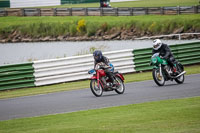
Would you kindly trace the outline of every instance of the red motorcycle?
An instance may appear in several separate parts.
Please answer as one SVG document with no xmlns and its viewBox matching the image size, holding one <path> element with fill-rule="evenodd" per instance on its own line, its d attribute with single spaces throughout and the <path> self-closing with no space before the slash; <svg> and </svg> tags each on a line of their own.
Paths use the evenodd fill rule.
<svg viewBox="0 0 200 133">
<path fill-rule="evenodd" d="M 97 97 L 98 97 L 102 96 L 103 92 L 110 91 L 116 91 L 116 93 L 121 94 L 123 94 L 125 90 L 124 82 L 124 78 L 122 74 L 116 71 L 115 73 L 113 65 L 111 63 L 110 66 L 100 65 L 102 64 L 97 64 L 95 69 L 88 71 L 88 73 L 94 75 L 89 79 L 91 80 L 90 85 L 91 90 L 93 94 Z M 107 69 L 109 69 L 114 72 L 111 74 L 113 74 L 114 83 L 112 84 L 110 79 L 106 75 L 105 70 Z"/>
</svg>

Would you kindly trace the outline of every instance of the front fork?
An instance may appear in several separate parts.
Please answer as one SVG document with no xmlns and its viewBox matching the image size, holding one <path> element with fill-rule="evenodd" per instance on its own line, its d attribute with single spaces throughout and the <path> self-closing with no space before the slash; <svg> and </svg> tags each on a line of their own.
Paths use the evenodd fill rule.
<svg viewBox="0 0 200 133">
<path fill-rule="evenodd" d="M 97 73 L 97 84 L 100 89 L 100 83 L 103 88 L 104 88 L 104 86 L 100 79 L 100 75 L 101 74 Z M 106 85 L 106 81 L 102 81 L 105 82 Z M 101 77 L 103 78 L 105 77 Z M 102 79 L 102 80 L 103 80 L 104 79 Z"/>
<path fill-rule="evenodd" d="M 159 64 L 159 72 L 161 77 L 163 77 L 161 64 Z"/>
<path fill-rule="evenodd" d="M 98 72 L 97 74 L 97 84 L 99 88 L 100 86 L 100 76 Z"/>
<path fill-rule="evenodd" d="M 159 80 L 162 80 L 164 77 L 163 76 L 161 64 L 160 63 L 157 69 L 159 69 L 159 71 L 158 75 L 156 75 Z"/>
</svg>

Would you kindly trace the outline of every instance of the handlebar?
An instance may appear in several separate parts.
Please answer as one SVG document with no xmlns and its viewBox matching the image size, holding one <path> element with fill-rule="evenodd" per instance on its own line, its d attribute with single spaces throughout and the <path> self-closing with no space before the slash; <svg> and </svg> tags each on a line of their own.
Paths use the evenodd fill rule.
<svg viewBox="0 0 200 133">
<path fill-rule="evenodd" d="M 112 68 L 112 67 L 105 65 L 97 65 L 95 68 L 95 70 L 102 69 L 108 69 Z"/>
</svg>

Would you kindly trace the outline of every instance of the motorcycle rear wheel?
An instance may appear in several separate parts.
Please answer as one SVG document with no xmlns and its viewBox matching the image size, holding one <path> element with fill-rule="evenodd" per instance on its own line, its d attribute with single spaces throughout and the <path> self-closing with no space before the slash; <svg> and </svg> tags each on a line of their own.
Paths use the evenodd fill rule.
<svg viewBox="0 0 200 133">
<path fill-rule="evenodd" d="M 179 84 L 182 84 L 183 83 L 185 78 L 184 75 L 185 74 L 182 75 L 174 80 Z M 184 69 L 183 65 L 179 63 L 177 66 L 177 68 L 179 72 L 180 73 L 184 71 Z"/>
<path fill-rule="evenodd" d="M 90 88 L 93 94 L 97 97 L 98 97 L 102 96 L 103 92 L 103 88 L 100 83 L 99 87 L 96 79 L 94 79 L 90 81 Z"/>
<path fill-rule="evenodd" d="M 152 74 L 153 78 L 155 82 L 158 86 L 163 86 L 165 84 L 165 80 L 163 76 L 160 75 L 159 69 L 153 69 Z"/>
<path fill-rule="evenodd" d="M 121 78 L 117 77 L 115 77 L 115 80 L 119 83 L 119 87 L 116 89 L 115 88 L 116 93 L 121 94 L 123 94 L 125 90 L 125 87 L 123 81 L 122 82 Z"/>
<path fill-rule="evenodd" d="M 185 74 L 182 75 L 174 80 L 179 84 L 182 84 L 183 83 L 185 78 L 184 75 Z"/>
</svg>

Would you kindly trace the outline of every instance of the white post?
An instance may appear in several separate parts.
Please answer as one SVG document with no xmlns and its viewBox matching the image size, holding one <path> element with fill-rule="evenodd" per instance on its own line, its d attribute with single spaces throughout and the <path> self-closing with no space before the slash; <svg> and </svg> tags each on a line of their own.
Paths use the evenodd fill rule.
<svg viewBox="0 0 200 133">
<path fill-rule="evenodd" d="M 181 34 L 179 34 L 179 40 L 181 40 Z"/>
</svg>

